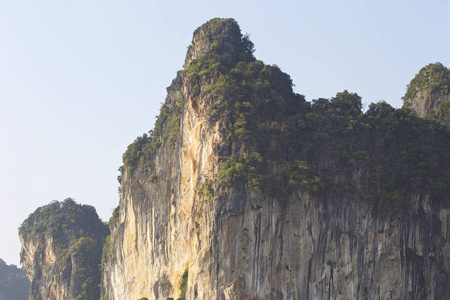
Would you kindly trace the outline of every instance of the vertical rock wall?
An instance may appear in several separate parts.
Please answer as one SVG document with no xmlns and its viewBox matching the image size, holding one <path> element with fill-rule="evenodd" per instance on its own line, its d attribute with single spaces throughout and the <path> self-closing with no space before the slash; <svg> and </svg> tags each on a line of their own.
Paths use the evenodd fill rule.
<svg viewBox="0 0 450 300">
<path fill-rule="evenodd" d="M 216 180 L 220 156 L 225 155 L 229 121 L 225 116 L 214 120 L 208 117 L 208 111 L 215 101 L 212 94 L 206 92 L 193 97 L 191 79 L 180 71 L 168 91 L 167 107 L 181 102 L 181 127 L 176 139 L 163 141 L 147 165 L 140 164 L 135 170 L 126 169 L 123 175 L 118 213 L 111 222 L 111 239 L 104 256 L 102 294 L 105 299 L 162 299 L 182 297 L 182 274 L 188 270 L 186 299 L 444 299 L 450 292 L 449 274 L 450 270 L 449 210 L 431 206 L 426 192 L 411 198 L 409 208 L 395 217 L 385 218 L 375 217 L 370 203 L 356 199 L 340 197 L 319 200 L 300 190 L 294 191 L 288 198 L 264 195 L 237 182 L 220 197 L 208 197 L 201 193 L 202 185 Z M 185 66 L 211 49 L 212 41 L 202 36 L 208 30 L 200 28 L 196 33 L 186 59 Z M 200 89 L 205 92 L 215 79 L 201 77 Z M 233 39 L 225 38 L 220 42 L 233 50 Z"/>
</svg>

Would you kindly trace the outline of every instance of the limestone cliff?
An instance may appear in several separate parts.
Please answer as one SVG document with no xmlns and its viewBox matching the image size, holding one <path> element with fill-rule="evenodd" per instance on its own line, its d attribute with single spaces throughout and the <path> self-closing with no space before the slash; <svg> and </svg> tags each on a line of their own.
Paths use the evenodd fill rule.
<svg viewBox="0 0 450 300">
<path fill-rule="evenodd" d="M 37 300 L 52 299 L 56 300 L 71 299 L 98 299 L 100 295 L 98 286 L 100 282 L 100 271 L 99 267 L 104 239 L 108 233 L 107 227 L 102 223 L 92 206 L 76 204 L 72 199 L 68 198 L 62 202 L 55 201 L 43 207 L 39 208 L 24 221 L 19 230 L 20 239 L 22 247 L 20 255 L 24 270 L 31 282 L 30 299 Z"/>
<path fill-rule="evenodd" d="M 448 69 L 440 63 L 434 63 L 426 66 L 419 71 L 409 84 L 405 96 L 403 97 L 404 103 L 404 107 L 413 109 L 419 117 L 434 119 L 446 125 L 450 125 L 450 70 Z"/>
<path fill-rule="evenodd" d="M 170 298 L 203 299 L 443 299 L 450 294 L 450 213 L 449 209 L 450 173 L 450 132 L 401 110 L 396 110 L 383 102 L 372 104 L 366 114 L 361 113 L 361 97 L 345 91 L 331 100 L 319 99 L 310 104 L 293 92 L 291 79 L 275 66 L 267 66 L 253 57 L 253 45 L 232 19 L 213 19 L 196 30 L 185 60 L 184 70 L 179 72 L 167 90 L 168 94 L 153 131 L 137 139 L 127 149 L 122 170 L 120 202 L 110 221 L 111 234 L 106 241 L 103 254 L 102 295 L 103 299 L 166 299 Z"/>
</svg>

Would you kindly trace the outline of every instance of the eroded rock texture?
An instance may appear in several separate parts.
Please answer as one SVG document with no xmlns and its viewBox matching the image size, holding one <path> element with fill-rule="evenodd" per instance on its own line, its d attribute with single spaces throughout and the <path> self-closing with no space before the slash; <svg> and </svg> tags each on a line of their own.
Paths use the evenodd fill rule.
<svg viewBox="0 0 450 300">
<path fill-rule="evenodd" d="M 229 114 L 237 105 L 229 99 L 240 98 L 240 91 L 227 89 L 224 93 L 212 71 L 201 75 L 195 72 L 193 63 L 206 63 L 197 59 L 207 55 L 219 55 L 222 63 L 235 65 L 242 61 L 252 61 L 251 47 L 234 20 L 214 19 L 197 30 L 185 61 L 185 70 L 178 73 L 168 90 L 168 95 L 153 133 L 137 140 L 125 154 L 125 166 L 121 180 L 121 201 L 110 222 L 111 230 L 103 255 L 102 296 L 107 299 L 162 299 L 182 297 L 189 299 L 445 299 L 450 293 L 449 273 L 450 269 L 449 210 L 442 205 L 431 203 L 429 187 L 404 197 L 405 206 L 393 213 L 384 213 L 378 202 L 367 201 L 348 192 L 324 197 L 313 192 L 320 187 L 319 180 L 305 181 L 307 188 L 296 187 L 284 192 L 271 188 L 274 193 L 262 193 L 265 187 L 258 183 L 242 182 L 241 172 L 253 172 L 236 162 L 234 174 L 220 168 L 225 157 L 244 156 L 248 149 L 257 149 L 238 114 L 235 119 Z M 356 185 L 361 185 L 362 194 L 372 190 L 369 181 L 364 182 L 371 166 L 360 165 L 349 171 Z M 274 110 L 303 104 L 304 99 L 292 94 L 270 94 L 277 99 Z M 333 147 L 320 149 L 322 159 L 317 162 L 318 168 L 331 169 L 328 156 L 333 154 Z M 281 172 L 282 164 L 269 160 L 264 163 L 268 176 Z M 281 76 L 278 67 L 261 66 L 261 76 Z M 271 130 L 273 115 L 266 109 L 267 130 Z M 182 274 L 188 272 L 186 294 L 182 290 Z M 263 98 L 255 97 L 251 105 L 266 105 Z M 281 146 L 272 142 L 273 153 L 283 153 Z M 250 154 L 258 162 L 261 155 L 255 151 Z M 383 193 L 374 188 L 376 196 Z M 285 132 L 281 122 L 279 132 Z M 367 136 L 362 144 L 371 139 Z M 359 143 L 351 141 L 352 147 Z M 225 102 L 234 104 L 226 107 Z"/>
</svg>

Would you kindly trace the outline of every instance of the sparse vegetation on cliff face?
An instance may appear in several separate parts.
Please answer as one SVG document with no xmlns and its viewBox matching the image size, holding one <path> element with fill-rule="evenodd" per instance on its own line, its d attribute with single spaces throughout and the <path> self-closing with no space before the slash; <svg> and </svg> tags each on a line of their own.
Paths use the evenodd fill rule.
<svg viewBox="0 0 450 300">
<path fill-rule="evenodd" d="M 41 251 L 46 246 L 46 240 L 52 240 L 51 246 L 57 258 L 56 265 L 50 267 L 57 270 L 53 280 L 60 280 L 55 284 L 71 285 L 73 299 L 99 299 L 100 293 L 99 287 L 100 281 L 100 266 L 103 244 L 109 232 L 107 226 L 99 218 L 93 206 L 77 204 L 72 198 L 68 198 L 62 202 L 54 201 L 47 205 L 39 208 L 28 217 L 19 228 L 19 233 L 23 242 L 22 249 L 27 247 L 26 243 L 39 243 Z M 37 296 L 40 287 L 32 286 L 31 296 Z M 25 256 L 30 254 L 22 252 L 21 255 L 24 265 L 30 263 Z M 33 278 L 33 284 L 38 284 L 44 278 Z M 43 268 L 48 262 L 42 263 L 33 267 Z M 41 257 L 43 253 L 35 253 L 36 257 Z M 34 265 L 40 263 L 38 259 L 33 262 Z"/>
<path fill-rule="evenodd" d="M 129 145 L 126 151 L 123 155 L 123 164 L 131 174 L 139 164 L 147 167 L 148 161 L 152 158 L 163 142 L 173 146 L 180 131 L 181 113 L 181 99 L 172 103 L 165 103 L 161 106 L 160 113 L 156 118 L 154 129 L 150 130 L 148 134 L 144 134 L 136 139 L 133 143 Z M 180 83 L 174 88 L 181 88 Z M 121 167 L 120 169 L 121 173 L 125 170 Z"/>
<path fill-rule="evenodd" d="M 187 269 L 183 272 L 182 276 L 182 280 L 180 286 L 180 294 L 177 300 L 184 300 L 186 295 L 188 279 L 188 269 Z"/>
</svg>

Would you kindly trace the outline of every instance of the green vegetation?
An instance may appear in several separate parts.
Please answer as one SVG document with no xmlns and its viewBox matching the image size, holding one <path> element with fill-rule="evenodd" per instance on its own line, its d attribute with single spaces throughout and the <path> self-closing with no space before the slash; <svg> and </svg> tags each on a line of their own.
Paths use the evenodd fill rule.
<svg viewBox="0 0 450 300">
<path fill-rule="evenodd" d="M 108 225 L 111 231 L 112 231 L 113 226 L 115 226 L 118 220 L 119 216 L 119 206 L 117 206 L 113 211 L 113 213 L 108 223 Z"/>
<path fill-rule="evenodd" d="M 410 104 L 410 100 L 416 96 L 417 91 L 427 91 L 430 93 L 434 93 L 449 94 L 450 86 L 450 70 L 445 67 L 440 63 L 434 63 L 426 66 L 421 69 L 408 86 L 407 91 L 404 97 L 404 107 L 408 108 Z"/>
<path fill-rule="evenodd" d="M 67 198 L 62 202 L 54 201 L 47 205 L 39 208 L 28 217 L 22 224 L 19 229 L 19 234 L 25 238 L 38 239 L 43 243 L 45 239 L 50 237 L 53 239 L 54 247 L 57 257 L 57 265 L 62 273 L 67 265 L 77 265 L 76 272 L 71 280 L 76 281 L 81 283 L 78 295 L 75 299 L 98 299 L 100 292 L 98 286 L 100 283 L 100 273 L 99 266 L 101 259 L 103 244 L 107 235 L 109 232 L 107 226 L 99 218 L 93 206 L 77 204 L 72 198 Z"/>
<path fill-rule="evenodd" d="M 105 239 L 103 246 L 101 258 L 101 265 L 104 266 L 106 262 L 110 259 L 112 252 L 111 244 L 111 240 L 112 238 L 110 233 Z M 117 206 L 113 211 L 113 213 L 109 220 L 108 225 L 110 232 L 114 232 L 113 231 L 119 220 L 119 210 L 120 206 Z"/>
<path fill-rule="evenodd" d="M 447 102 L 441 103 L 436 109 L 431 112 L 429 118 L 437 121 L 448 128 L 450 131 L 450 93 L 448 93 L 448 98 Z"/>
<path fill-rule="evenodd" d="M 87 237 L 81 237 L 75 244 L 70 247 L 70 252 L 76 261 L 79 267 L 76 274 L 77 279 L 82 282 L 81 289 L 75 300 L 94 300 L 99 299 L 99 287 L 101 275 L 99 265 L 102 252 L 102 248 L 97 241 Z"/>
<path fill-rule="evenodd" d="M 89 237 L 104 236 L 108 231 L 106 226 L 100 220 L 93 206 L 77 204 L 72 198 L 66 198 L 63 202 L 53 201 L 49 204 L 39 208 L 29 215 L 23 222 L 19 228 L 19 234 L 25 236 L 32 235 L 35 237 L 43 238 L 48 235 L 56 238 L 78 240 L 82 233 Z"/>
<path fill-rule="evenodd" d="M 0 300 L 8 300 L 12 299 L 19 300 L 25 300 L 29 299 L 28 295 L 30 288 L 30 283 L 24 271 L 16 266 L 14 265 L 8 265 L 0 258 Z"/>
<path fill-rule="evenodd" d="M 184 300 L 187 288 L 188 278 L 188 269 L 187 269 L 183 272 L 182 277 L 182 281 L 180 285 L 180 294 L 177 300 Z"/>
<path fill-rule="evenodd" d="M 156 183 L 157 181 L 157 177 L 155 173 L 151 173 L 153 174 L 150 174 L 148 181 L 149 179 L 149 182 Z"/>
<path fill-rule="evenodd" d="M 204 44 L 207 39 L 210 45 L 209 52 L 204 56 L 208 59 L 211 57 L 220 58 L 222 65 L 226 66 L 228 64 L 234 64 L 238 61 L 249 61 L 254 60 L 253 54 L 254 50 L 254 45 L 250 40 L 248 35 L 242 36 L 239 26 L 234 19 L 214 18 L 202 25 L 194 32 L 194 36 L 200 35 L 200 39 Z"/>
<path fill-rule="evenodd" d="M 111 246 L 111 235 L 108 235 L 105 240 L 103 247 L 101 261 L 101 265 L 104 266 L 105 264 L 111 256 L 112 251 Z"/>
<path fill-rule="evenodd" d="M 209 200 L 213 200 L 214 198 L 214 190 L 210 182 L 209 181 L 205 181 L 207 182 L 202 183 L 199 188 L 199 194 Z"/>
<path fill-rule="evenodd" d="M 179 300 L 184 300 L 186 295 L 188 280 L 188 268 L 186 268 L 182 275 L 180 286 L 180 293 L 178 298 L 176 299 Z M 174 300 L 174 298 L 172 297 L 170 297 L 165 300 Z"/>
<path fill-rule="evenodd" d="M 163 142 L 167 142 L 173 145 L 180 130 L 181 112 L 181 103 L 178 102 L 171 106 L 165 104 L 161 107 L 160 114 L 157 118 L 154 128 L 154 130 L 149 132 L 149 135 L 144 134 L 136 139 L 133 143 L 129 145 L 123 156 L 124 165 L 132 173 L 139 164 L 145 166 Z"/>
</svg>

